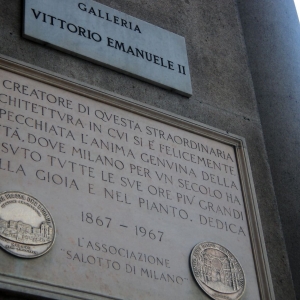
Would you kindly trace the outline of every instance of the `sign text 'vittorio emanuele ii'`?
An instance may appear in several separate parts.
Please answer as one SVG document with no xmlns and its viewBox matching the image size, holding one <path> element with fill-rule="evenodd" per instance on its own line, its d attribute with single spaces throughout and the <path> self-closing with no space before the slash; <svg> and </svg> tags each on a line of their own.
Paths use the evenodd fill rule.
<svg viewBox="0 0 300 300">
<path fill-rule="evenodd" d="M 50 1 L 44 0 L 25 0 L 23 37 L 48 44 L 54 47 L 122 72 L 171 90 L 186 96 L 192 96 L 192 91 L 185 40 L 180 36 L 148 23 L 93 1 L 81 0 L 77 1 L 71 0 L 54 0 Z"/>
</svg>

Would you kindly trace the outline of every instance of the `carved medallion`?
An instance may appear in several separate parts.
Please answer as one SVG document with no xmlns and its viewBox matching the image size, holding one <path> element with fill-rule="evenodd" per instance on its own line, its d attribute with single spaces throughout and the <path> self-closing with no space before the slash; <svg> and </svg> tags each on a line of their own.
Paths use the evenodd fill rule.
<svg viewBox="0 0 300 300">
<path fill-rule="evenodd" d="M 22 192 L 10 191 L 12 192 L 5 192 L 0 194 L 0 246 L 8 252 L 16 256 L 26 258 L 34 258 L 42 255 L 49 251 L 53 244 L 55 239 L 55 226 L 51 215 L 42 203 L 35 198 Z"/>
<path fill-rule="evenodd" d="M 245 278 L 243 270 L 240 264 L 231 252 L 224 247 L 216 243 L 210 242 L 204 242 L 196 245 L 192 250 L 190 260 L 192 272 L 196 281 L 203 290 L 212 298 L 216 300 L 236 300 L 241 298 L 245 290 Z"/>
</svg>

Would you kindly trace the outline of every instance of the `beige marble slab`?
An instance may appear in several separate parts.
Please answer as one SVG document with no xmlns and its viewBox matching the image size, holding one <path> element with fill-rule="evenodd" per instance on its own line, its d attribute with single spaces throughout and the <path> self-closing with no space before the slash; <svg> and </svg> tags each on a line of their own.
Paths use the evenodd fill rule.
<svg viewBox="0 0 300 300">
<path fill-rule="evenodd" d="M 32 287 L 31 293 L 38 294 L 42 289 L 58 299 L 74 295 L 82 299 L 161 299 L 209 299 L 197 285 L 190 270 L 189 257 L 192 249 L 198 242 L 211 241 L 222 245 L 233 253 L 243 267 L 247 284 L 243 300 L 260 300 L 260 290 L 264 283 L 263 271 L 258 277 L 255 269 L 260 258 L 267 263 L 263 256 L 255 256 L 251 248 L 259 249 L 261 240 L 255 238 L 255 231 L 260 229 L 251 212 L 251 203 L 246 203 L 243 194 L 248 195 L 252 184 L 245 182 L 248 172 L 238 166 L 243 162 L 242 153 L 228 140 L 239 141 L 235 137 L 222 134 L 188 121 L 183 121 L 169 115 L 160 113 L 154 114 L 146 107 L 144 113 L 134 113 L 140 105 L 130 103 L 131 111 L 118 107 L 119 99 L 111 105 L 91 98 L 105 99 L 104 93 L 86 89 L 86 95 L 90 92 L 91 97 L 54 86 L 1 69 L 0 78 L 0 163 L 0 191 L 18 190 L 32 195 L 44 204 L 52 214 L 57 230 L 56 242 L 50 252 L 40 258 L 27 260 L 11 256 L 4 251 L 0 251 L 2 282 L 10 278 L 17 286 Z M 246 218 L 251 219 L 250 228 Z M 129 103 L 125 98 L 124 105 Z M 209 134 L 216 138 L 208 138 Z M 78 85 L 74 84 L 74 91 Z"/>
</svg>

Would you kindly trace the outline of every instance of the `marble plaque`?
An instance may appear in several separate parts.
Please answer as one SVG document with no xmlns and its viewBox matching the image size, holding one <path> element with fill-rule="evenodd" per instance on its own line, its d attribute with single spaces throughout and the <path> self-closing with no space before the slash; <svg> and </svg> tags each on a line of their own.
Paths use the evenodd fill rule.
<svg viewBox="0 0 300 300">
<path fill-rule="evenodd" d="M 8 63 L 2 60 L 3 67 L 0 71 L 0 191 L 20 191 L 39 199 L 51 213 L 56 225 L 56 240 L 51 250 L 41 257 L 29 260 L 16 257 L 0 249 L 0 288 L 12 289 L 59 299 L 138 299 L 159 300 L 187 299 L 192 300 L 209 299 L 194 280 L 190 267 L 190 254 L 195 245 L 204 241 L 220 244 L 232 253 L 242 266 L 247 283 L 243 300 L 271 299 L 268 295 L 267 259 L 264 255 L 257 213 L 253 213 L 255 206 L 245 151 L 242 138 L 225 134 L 192 121 L 183 119 L 107 93 L 24 67 Z"/>
<path fill-rule="evenodd" d="M 152 83 L 187 96 L 192 96 L 191 82 L 185 41 L 183 37 L 143 21 L 96 2 L 87 0 L 38 0 L 24 0 L 24 19 L 23 36 L 30 39 L 43 43 L 92 61 Z"/>
</svg>

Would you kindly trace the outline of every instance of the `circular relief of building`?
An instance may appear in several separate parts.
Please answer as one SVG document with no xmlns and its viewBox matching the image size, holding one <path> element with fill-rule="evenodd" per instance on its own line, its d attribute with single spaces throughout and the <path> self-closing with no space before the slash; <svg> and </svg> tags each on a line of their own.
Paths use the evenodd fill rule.
<svg viewBox="0 0 300 300">
<path fill-rule="evenodd" d="M 16 256 L 24 258 L 33 258 L 41 256 L 50 250 L 54 243 L 55 237 L 55 225 L 52 216 L 43 204 L 35 198 L 23 192 L 12 191 L 10 192 L 4 192 L 0 194 L 0 246 L 6 251 Z"/>
<path fill-rule="evenodd" d="M 194 277 L 199 286 L 211 297 L 216 300 L 223 299 L 236 300 L 241 298 L 245 290 L 245 279 L 244 272 L 240 264 L 232 253 L 224 247 L 216 243 L 210 242 L 204 242 L 196 245 L 192 250 L 190 259 L 191 269 Z"/>
</svg>

